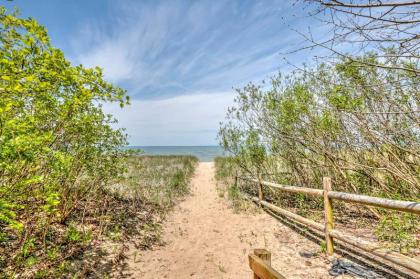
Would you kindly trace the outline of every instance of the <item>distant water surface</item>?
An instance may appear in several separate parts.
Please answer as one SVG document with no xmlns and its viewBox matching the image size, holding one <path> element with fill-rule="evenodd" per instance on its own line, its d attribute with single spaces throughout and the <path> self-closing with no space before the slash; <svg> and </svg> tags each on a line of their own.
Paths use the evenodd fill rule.
<svg viewBox="0 0 420 279">
<path fill-rule="evenodd" d="M 192 155 L 197 157 L 200 161 L 205 162 L 209 162 L 213 161 L 215 157 L 220 156 L 225 156 L 226 152 L 219 146 L 130 146 L 129 149 L 138 149 L 143 150 L 145 155 Z"/>
</svg>

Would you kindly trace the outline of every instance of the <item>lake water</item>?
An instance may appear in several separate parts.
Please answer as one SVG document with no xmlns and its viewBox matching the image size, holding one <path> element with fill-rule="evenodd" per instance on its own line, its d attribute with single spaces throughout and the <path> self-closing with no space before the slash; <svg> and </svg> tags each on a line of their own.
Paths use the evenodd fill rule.
<svg viewBox="0 0 420 279">
<path fill-rule="evenodd" d="M 219 146 L 130 146 L 129 149 L 138 149 L 143 150 L 145 155 L 192 155 L 197 157 L 200 161 L 205 162 L 209 162 L 213 161 L 215 157 L 220 156 L 225 156 L 226 154 L 224 150 Z"/>
</svg>

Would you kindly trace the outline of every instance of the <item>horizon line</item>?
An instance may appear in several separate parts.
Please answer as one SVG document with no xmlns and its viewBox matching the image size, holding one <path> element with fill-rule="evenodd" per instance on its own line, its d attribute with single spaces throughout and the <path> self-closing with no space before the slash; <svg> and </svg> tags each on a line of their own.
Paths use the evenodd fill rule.
<svg viewBox="0 0 420 279">
<path fill-rule="evenodd" d="M 219 145 L 125 145 L 128 147 L 222 147 Z"/>
</svg>

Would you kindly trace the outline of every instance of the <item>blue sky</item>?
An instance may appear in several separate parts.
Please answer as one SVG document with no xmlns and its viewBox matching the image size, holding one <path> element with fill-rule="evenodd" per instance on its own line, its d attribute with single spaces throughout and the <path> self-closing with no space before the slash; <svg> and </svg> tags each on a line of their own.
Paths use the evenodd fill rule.
<svg viewBox="0 0 420 279">
<path fill-rule="evenodd" d="M 296 64 L 311 63 L 313 53 L 303 52 L 291 55 L 283 54 L 303 45 L 303 39 L 293 29 L 306 32 L 309 26 L 316 31 L 318 22 L 308 17 L 304 6 L 293 1 L 159 1 L 61 0 L 16 0 L 6 3 L 6 7 L 18 7 L 24 17 L 31 16 L 47 27 L 54 46 L 62 49 L 71 63 L 102 67 L 108 80 L 126 89 L 132 100 L 132 105 L 122 110 L 113 106 L 104 106 L 107 111 L 114 114 L 119 121 L 118 126 L 127 128 L 130 145 L 217 145 L 216 136 L 219 122 L 223 120 L 227 107 L 233 104 L 234 88 L 240 87 L 251 81 L 257 82 L 280 71 L 287 72 L 291 69 L 284 57 Z"/>
</svg>

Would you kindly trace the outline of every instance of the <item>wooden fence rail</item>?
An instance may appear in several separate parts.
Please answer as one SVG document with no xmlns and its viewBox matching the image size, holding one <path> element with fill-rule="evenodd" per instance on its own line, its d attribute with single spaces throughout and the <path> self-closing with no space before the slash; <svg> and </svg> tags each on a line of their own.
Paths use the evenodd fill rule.
<svg viewBox="0 0 420 279">
<path fill-rule="evenodd" d="M 395 252 L 385 250 L 373 243 L 356 238 L 335 229 L 334 229 L 332 200 L 336 199 L 342 201 L 378 207 L 417 214 L 420 214 L 420 203 L 416 202 L 395 200 L 387 199 L 376 197 L 332 191 L 332 186 L 331 179 L 326 176 L 323 180 L 323 190 L 294 186 L 278 184 L 247 177 L 235 177 L 235 184 L 240 179 L 247 181 L 258 183 L 258 197 L 249 197 L 250 199 L 271 210 L 312 228 L 317 231 L 324 233 L 327 249 L 327 253 L 331 256 L 334 252 L 334 243 L 333 238 L 356 247 L 366 252 L 373 254 L 400 266 L 404 267 L 415 272 L 420 273 L 420 261 Z M 284 191 L 296 193 L 303 193 L 309 195 L 321 197 L 324 199 L 324 224 L 320 224 L 274 205 L 264 200 L 263 190 L 262 186 L 266 186 Z"/>
<path fill-rule="evenodd" d="M 373 206 L 379 207 L 412 213 L 419 214 L 420 216 L 420 203 L 418 202 L 395 200 L 369 196 L 342 192 L 333 191 L 329 191 L 328 196 L 329 198 L 356 203 Z M 298 193 L 302 193 L 314 196 L 323 197 L 324 191 L 320 189 L 316 189 L 303 187 L 286 185 L 269 182 L 265 181 L 261 181 L 261 185 L 279 189 L 284 191 Z M 238 177 L 238 179 L 246 180 L 252 182 L 259 183 L 259 180 L 251 178 L 243 177 Z"/>
<path fill-rule="evenodd" d="M 255 249 L 248 255 L 249 261 L 249 265 L 254 274 L 253 279 L 286 279 L 285 277 L 271 267 L 271 253 L 264 249 Z"/>
</svg>

